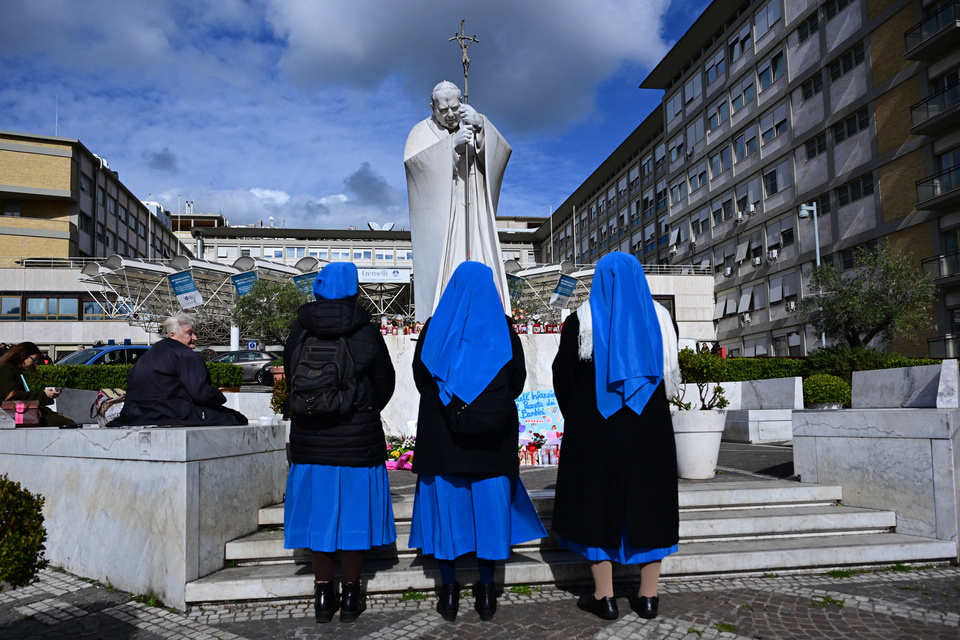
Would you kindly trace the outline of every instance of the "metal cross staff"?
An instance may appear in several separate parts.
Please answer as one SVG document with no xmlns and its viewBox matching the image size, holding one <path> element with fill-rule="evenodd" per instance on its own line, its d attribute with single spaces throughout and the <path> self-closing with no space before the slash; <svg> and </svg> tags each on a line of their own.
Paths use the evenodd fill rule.
<svg viewBox="0 0 960 640">
<path fill-rule="evenodd" d="M 470 59 L 468 53 L 468 49 L 472 43 L 478 43 L 476 36 L 466 37 L 464 32 L 465 20 L 461 20 L 461 32 L 448 40 L 451 42 L 456 40 L 462 51 L 462 63 L 464 71 L 464 81 L 463 102 L 468 104 L 468 88 L 467 84 L 468 70 L 470 63 Z"/>
</svg>

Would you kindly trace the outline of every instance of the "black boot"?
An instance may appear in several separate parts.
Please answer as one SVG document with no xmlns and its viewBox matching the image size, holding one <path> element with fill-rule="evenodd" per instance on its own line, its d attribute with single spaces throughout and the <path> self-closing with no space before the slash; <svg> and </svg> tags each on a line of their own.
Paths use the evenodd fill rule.
<svg viewBox="0 0 960 640">
<path fill-rule="evenodd" d="M 452 584 L 442 584 L 436 609 L 445 621 L 450 622 L 454 622 L 457 616 L 459 606 L 460 586 L 459 582 Z"/>
<path fill-rule="evenodd" d="M 482 621 L 490 621 L 494 616 L 497 606 L 497 598 L 496 585 L 492 583 L 488 584 L 479 583 L 474 586 L 475 608 Z"/>
<path fill-rule="evenodd" d="M 361 591 L 361 582 L 345 583 L 342 586 L 342 591 L 340 611 L 340 623 L 347 623 L 355 621 L 366 608 L 365 597 Z"/>
<path fill-rule="evenodd" d="M 332 582 L 315 582 L 315 614 L 317 623 L 327 623 L 331 621 L 334 614 L 339 607 L 338 595 L 335 588 L 335 584 Z"/>
</svg>

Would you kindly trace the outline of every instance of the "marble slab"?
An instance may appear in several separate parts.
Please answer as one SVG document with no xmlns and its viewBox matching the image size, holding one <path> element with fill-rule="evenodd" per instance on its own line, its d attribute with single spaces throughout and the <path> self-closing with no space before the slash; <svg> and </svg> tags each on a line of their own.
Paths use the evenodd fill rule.
<svg viewBox="0 0 960 640">
<path fill-rule="evenodd" d="M 803 409 L 803 401 L 802 378 L 798 377 L 739 382 L 740 390 L 740 401 L 738 409 L 747 410 L 762 410 Z"/>
<path fill-rule="evenodd" d="M 960 408 L 960 374 L 956 360 L 945 360 L 941 364 L 924 366 L 854 372 L 852 380 L 852 409 L 885 408 Z"/>
</svg>

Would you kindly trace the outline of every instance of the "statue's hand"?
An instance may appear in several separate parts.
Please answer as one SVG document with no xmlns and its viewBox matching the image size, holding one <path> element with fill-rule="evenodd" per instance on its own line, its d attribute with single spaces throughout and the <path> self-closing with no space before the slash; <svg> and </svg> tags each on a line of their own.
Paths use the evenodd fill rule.
<svg viewBox="0 0 960 640">
<path fill-rule="evenodd" d="M 455 148 L 460 149 L 469 144 L 473 144 L 474 138 L 474 132 L 469 126 L 462 126 L 454 135 L 454 144 Z"/>
<path fill-rule="evenodd" d="M 483 124 L 483 118 L 474 108 L 467 104 L 461 104 L 458 111 L 461 122 L 471 127 L 475 132 L 479 132 L 482 128 Z"/>
</svg>

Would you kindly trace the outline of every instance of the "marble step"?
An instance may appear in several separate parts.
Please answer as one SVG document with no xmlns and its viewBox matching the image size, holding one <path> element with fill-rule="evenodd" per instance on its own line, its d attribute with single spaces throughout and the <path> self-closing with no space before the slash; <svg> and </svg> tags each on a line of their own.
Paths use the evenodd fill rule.
<svg viewBox="0 0 960 640">
<path fill-rule="evenodd" d="M 773 507 L 763 509 L 731 509 L 716 511 L 681 511 L 680 534 L 682 542 L 715 539 L 746 538 L 756 539 L 783 536 L 805 536 L 844 533 L 848 534 L 890 531 L 896 524 L 896 513 L 833 505 Z M 226 560 L 242 563 L 279 560 L 306 562 L 310 559 L 308 550 L 283 549 L 283 528 L 275 527 L 226 543 Z M 396 544 L 381 551 L 370 551 L 370 557 L 415 555 L 417 550 L 407 547 L 410 526 L 409 522 L 397 521 L 398 538 Z M 519 553 L 528 548 L 542 550 L 556 548 L 556 540 L 551 531 L 551 538 L 533 541 L 514 547 Z M 542 516 L 543 524 L 549 530 L 550 522 L 549 516 Z"/>
<path fill-rule="evenodd" d="M 839 566 L 941 561 L 956 558 L 956 543 L 891 533 L 866 534 L 682 543 L 679 552 L 665 559 L 662 572 L 664 576 L 675 576 L 724 573 L 769 572 Z M 227 568 L 186 585 L 186 601 L 191 604 L 312 597 L 312 572 L 309 565 L 287 563 L 233 567 Z M 590 579 L 589 565 L 577 554 L 563 550 L 531 551 L 517 552 L 498 569 L 498 580 L 507 585 L 586 581 Z M 432 558 L 409 557 L 389 559 L 372 559 L 364 563 L 364 580 L 368 592 L 397 592 L 409 589 L 434 590 L 438 583 L 438 573 Z M 475 572 L 465 560 L 459 578 L 465 585 L 476 579 Z M 636 568 L 615 566 L 620 577 L 635 577 Z"/>
<path fill-rule="evenodd" d="M 842 489 L 838 486 L 804 484 L 783 480 L 759 480 L 742 482 L 691 484 L 684 483 L 679 485 L 679 500 L 681 510 L 725 509 L 750 507 L 759 508 L 790 504 L 830 504 L 842 499 Z M 397 521 L 408 520 L 412 517 L 413 494 L 393 495 L 394 516 Z M 259 513 L 259 525 L 264 526 L 283 526 L 283 503 L 262 508 Z M 552 512 L 554 491 L 550 490 L 528 492 L 539 514 Z"/>
</svg>

